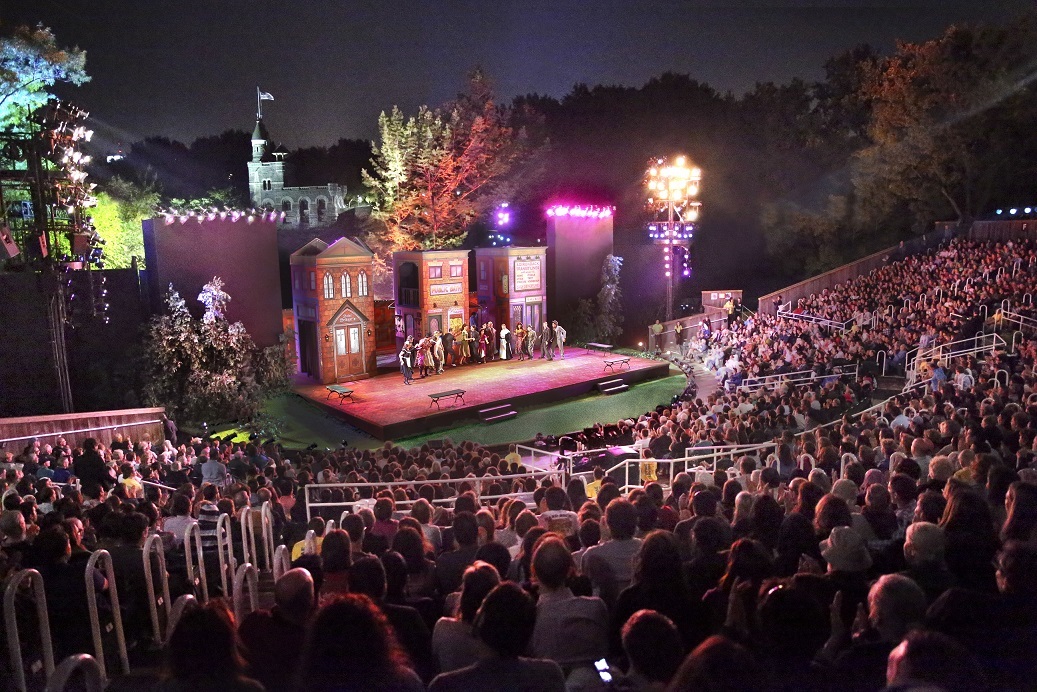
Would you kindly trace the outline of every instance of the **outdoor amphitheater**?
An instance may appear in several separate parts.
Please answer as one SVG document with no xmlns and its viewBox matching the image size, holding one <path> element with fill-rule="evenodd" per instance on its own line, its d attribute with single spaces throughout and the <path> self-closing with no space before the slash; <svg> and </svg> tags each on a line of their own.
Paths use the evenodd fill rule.
<svg viewBox="0 0 1037 692">
<path fill-rule="evenodd" d="M 681 339 L 670 323 L 658 334 L 658 359 L 687 376 L 686 393 L 626 418 L 497 447 L 445 437 L 406 449 L 389 442 L 367 449 L 287 449 L 273 441 L 187 438 L 170 430 L 156 409 L 120 419 L 115 411 L 70 423 L 62 420 L 5 421 L 3 544 L 6 688 L 63 689 L 70 675 L 88 689 L 151 689 L 163 679 L 171 654 L 225 671 L 225 685 L 241 686 L 250 678 L 271 689 L 451 689 L 485 670 L 511 671 L 537 689 L 600 689 L 625 676 L 684 689 L 720 689 L 706 675 L 744 681 L 726 689 L 882 689 L 888 665 L 923 666 L 940 689 L 1029 689 L 1033 678 L 1037 584 L 1037 471 L 1034 464 L 1037 245 L 1021 224 L 975 224 L 968 232 L 935 234 L 916 249 L 900 247 L 783 289 L 728 321 L 689 317 Z M 349 669 L 323 670 L 320 647 L 340 647 Z M 344 593 L 337 621 L 324 619 L 320 604 Z M 332 673 L 354 683 L 327 687 Z"/>
</svg>

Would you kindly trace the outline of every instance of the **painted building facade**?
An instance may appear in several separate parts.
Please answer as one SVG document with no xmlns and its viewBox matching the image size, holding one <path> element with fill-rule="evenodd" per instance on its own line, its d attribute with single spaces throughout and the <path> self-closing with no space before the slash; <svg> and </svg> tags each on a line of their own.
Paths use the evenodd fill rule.
<svg viewBox="0 0 1037 692">
<path fill-rule="evenodd" d="M 329 245 L 318 238 L 311 241 L 290 256 L 293 304 L 299 371 L 324 384 L 360 379 L 376 374 L 375 301 L 371 285 L 373 274 L 373 253 L 359 242 L 342 237 Z"/>
<path fill-rule="evenodd" d="M 540 326 L 547 317 L 547 247 L 502 247 L 476 248 L 475 253 L 475 268 L 480 324 L 490 321 L 497 325 L 506 324 L 512 329 L 518 323 Z"/>
<path fill-rule="evenodd" d="M 393 253 L 393 275 L 396 310 L 395 315 L 397 339 L 401 341 L 407 336 L 420 336 L 437 331 L 460 329 L 470 318 L 469 293 L 469 251 L 459 249 L 450 250 L 405 251 Z"/>
<path fill-rule="evenodd" d="M 332 224 L 347 208 L 345 187 L 332 183 L 322 186 L 286 186 L 285 152 L 270 150 L 269 136 L 261 118 L 256 121 L 252 137 L 252 160 L 247 164 L 251 202 L 257 208 L 283 212 L 281 225 L 298 226 L 323 226 Z"/>
</svg>

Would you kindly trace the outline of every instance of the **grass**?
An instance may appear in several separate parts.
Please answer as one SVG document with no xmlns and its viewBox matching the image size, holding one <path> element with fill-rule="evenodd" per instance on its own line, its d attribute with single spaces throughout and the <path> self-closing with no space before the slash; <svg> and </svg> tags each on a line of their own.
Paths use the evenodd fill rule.
<svg viewBox="0 0 1037 692">
<path fill-rule="evenodd" d="M 554 404 L 519 408 L 517 418 L 490 425 L 474 421 L 436 432 L 394 441 L 404 447 L 418 446 L 429 440 L 449 437 L 455 441 L 470 440 L 489 446 L 529 440 L 539 433 L 558 435 L 588 427 L 597 422 L 613 422 L 622 418 L 635 417 L 660 404 L 669 403 L 673 396 L 682 392 L 686 384 L 684 375 L 676 375 L 633 385 L 625 392 L 613 395 L 589 394 Z M 270 400 L 265 407 L 265 412 L 283 422 L 280 440 L 288 448 L 304 448 L 311 444 L 336 449 L 344 439 L 353 448 L 369 449 L 381 446 L 380 441 L 336 418 L 296 395 L 290 394 Z M 248 432 L 229 427 L 213 432 L 221 438 L 233 434 L 236 441 L 247 441 Z"/>
</svg>

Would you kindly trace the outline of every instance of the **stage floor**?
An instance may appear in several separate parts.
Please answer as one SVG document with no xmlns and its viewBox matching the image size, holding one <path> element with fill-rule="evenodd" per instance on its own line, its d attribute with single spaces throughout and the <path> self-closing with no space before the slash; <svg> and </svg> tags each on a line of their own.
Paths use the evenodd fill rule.
<svg viewBox="0 0 1037 692">
<path fill-rule="evenodd" d="M 451 427 L 461 420 L 478 419 L 478 410 L 492 406 L 510 404 L 516 407 L 555 402 L 594 391 L 599 382 L 621 378 L 627 384 L 669 376 L 670 366 L 668 362 L 630 357 L 630 367 L 623 366 L 614 374 L 604 369 L 604 361 L 616 357 L 578 348 L 567 348 L 565 360 L 499 361 L 479 365 L 448 367 L 444 374 L 414 380 L 412 385 L 405 385 L 399 372 L 340 384 L 352 390 L 355 402 L 340 402 L 335 394 L 329 399 L 326 386 L 303 380 L 294 387 L 296 393 L 350 424 L 382 439 L 399 439 Z M 453 404 L 453 397 L 442 398 L 439 411 L 427 395 L 453 389 L 465 389 L 465 403 Z"/>
</svg>

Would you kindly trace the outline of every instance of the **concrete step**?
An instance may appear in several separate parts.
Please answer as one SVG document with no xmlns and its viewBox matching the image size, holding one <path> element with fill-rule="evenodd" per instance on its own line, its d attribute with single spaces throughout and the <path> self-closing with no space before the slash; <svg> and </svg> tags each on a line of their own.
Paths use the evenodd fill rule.
<svg viewBox="0 0 1037 692">
<path fill-rule="evenodd" d="M 625 391 L 629 389 L 628 385 L 624 383 L 619 383 L 608 387 L 599 385 L 599 391 L 604 394 L 608 395 L 618 393 Z"/>
<path fill-rule="evenodd" d="M 596 387 L 600 392 L 604 392 L 618 386 L 625 385 L 624 381 L 620 378 L 615 378 L 617 379 L 613 379 L 597 383 Z"/>
</svg>

